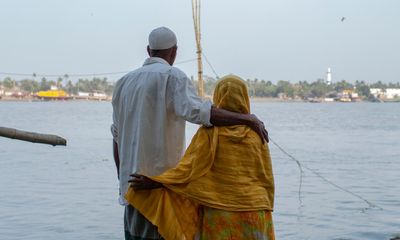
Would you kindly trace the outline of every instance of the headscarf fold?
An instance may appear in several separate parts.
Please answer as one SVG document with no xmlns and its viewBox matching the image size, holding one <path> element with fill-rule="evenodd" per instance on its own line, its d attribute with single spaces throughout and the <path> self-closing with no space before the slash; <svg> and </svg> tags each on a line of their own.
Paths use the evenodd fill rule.
<svg viewBox="0 0 400 240">
<path fill-rule="evenodd" d="M 151 190 L 134 190 L 130 188 L 125 196 L 128 202 L 137 209 L 150 221 L 157 226 L 160 234 L 166 239 L 194 239 L 199 223 L 198 207 L 202 205 L 228 211 L 244 211 L 273 210 L 274 198 L 274 183 L 270 156 L 267 144 L 263 144 L 259 136 L 247 126 L 238 125 L 227 127 L 215 127 L 209 128 L 201 127 L 193 138 L 182 159 L 176 167 L 168 170 L 158 176 L 148 176 L 153 180 L 163 183 L 164 188 Z M 245 82 L 235 75 L 228 75 L 219 81 L 215 89 L 213 100 L 215 106 L 231 111 L 245 114 L 250 113 L 249 99 Z"/>
</svg>

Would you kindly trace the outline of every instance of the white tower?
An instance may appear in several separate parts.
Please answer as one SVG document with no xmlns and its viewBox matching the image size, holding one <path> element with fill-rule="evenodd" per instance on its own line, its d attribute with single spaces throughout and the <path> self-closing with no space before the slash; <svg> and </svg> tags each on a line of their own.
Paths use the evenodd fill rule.
<svg viewBox="0 0 400 240">
<path fill-rule="evenodd" d="M 331 85 L 332 83 L 331 74 L 331 70 L 329 67 L 327 71 L 326 81 L 327 85 Z"/>
</svg>

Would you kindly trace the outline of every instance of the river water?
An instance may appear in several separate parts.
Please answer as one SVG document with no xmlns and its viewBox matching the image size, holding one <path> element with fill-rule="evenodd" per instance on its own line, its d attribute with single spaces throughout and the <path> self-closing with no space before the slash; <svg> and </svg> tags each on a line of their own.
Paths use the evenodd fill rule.
<svg viewBox="0 0 400 240">
<path fill-rule="evenodd" d="M 296 162 L 270 142 L 276 185 L 274 221 L 277 239 L 293 240 L 312 239 L 388 239 L 400 233 L 400 104 L 355 103 L 281 103 L 253 102 L 252 109 L 267 125 L 271 138 L 303 165 L 302 184 L 299 192 L 300 172 Z M 19 141 L 0 137 L 0 240 L 27 239 L 123 239 L 123 208 L 117 204 L 118 184 L 111 149 L 110 123 L 112 110 L 109 102 L 68 101 L 64 102 L 0 102 L 0 126 L 61 135 L 68 140 L 68 147 L 56 147 Z M 198 126 L 187 125 L 187 139 L 188 143 Z M 341 190 L 328 181 L 346 190 Z"/>
</svg>

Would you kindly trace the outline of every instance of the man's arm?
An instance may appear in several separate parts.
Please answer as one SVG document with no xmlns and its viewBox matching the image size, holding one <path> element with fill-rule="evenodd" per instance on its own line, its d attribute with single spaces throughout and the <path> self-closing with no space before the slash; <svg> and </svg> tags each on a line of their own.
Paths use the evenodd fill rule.
<svg viewBox="0 0 400 240">
<path fill-rule="evenodd" d="M 268 143 L 268 133 L 265 128 L 263 123 L 253 114 L 243 114 L 232 112 L 211 106 L 211 102 L 202 100 L 196 93 L 193 83 L 184 74 L 180 76 L 174 76 L 171 80 L 169 86 L 170 97 L 172 102 L 172 106 L 176 115 L 181 117 L 190 122 L 198 124 L 202 124 L 207 126 L 211 125 L 220 126 L 243 125 L 247 125 L 259 135 L 264 144 L 265 139 Z"/>
<path fill-rule="evenodd" d="M 268 133 L 265 128 L 264 123 L 257 118 L 254 114 L 243 114 L 232 112 L 212 106 L 211 108 L 210 121 L 214 126 L 220 126 L 243 125 L 247 125 L 261 137 L 263 144 L 265 140 L 269 143 Z"/>
<path fill-rule="evenodd" d="M 131 178 L 128 182 L 130 183 L 130 187 L 134 188 L 135 190 L 152 189 L 164 187 L 162 186 L 164 185 L 151 179 L 143 175 L 134 173 L 134 174 L 129 175 L 131 176 Z"/>
<path fill-rule="evenodd" d="M 118 145 L 116 141 L 114 139 L 113 142 L 113 155 L 116 166 L 118 177 L 119 180 L 119 171 L 120 161 L 118 151 Z"/>
</svg>

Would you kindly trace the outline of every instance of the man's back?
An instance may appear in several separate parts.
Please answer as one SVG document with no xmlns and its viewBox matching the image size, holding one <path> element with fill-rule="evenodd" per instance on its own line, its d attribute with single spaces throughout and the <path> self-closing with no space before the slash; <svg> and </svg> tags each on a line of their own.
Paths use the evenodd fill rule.
<svg viewBox="0 0 400 240">
<path fill-rule="evenodd" d="M 184 150 L 185 134 L 185 120 L 202 124 L 209 124 L 209 113 L 211 106 L 211 102 L 204 102 L 196 95 L 192 84 L 185 74 L 178 69 L 170 66 L 167 62 L 160 58 L 148 58 L 142 67 L 124 76 L 116 85 L 113 97 L 113 127 L 118 131 L 115 135 L 118 146 L 118 152 L 120 160 L 120 188 L 122 197 L 127 190 L 129 175 L 134 172 L 138 172 L 149 175 L 157 175 L 174 166 L 180 159 Z"/>
</svg>

